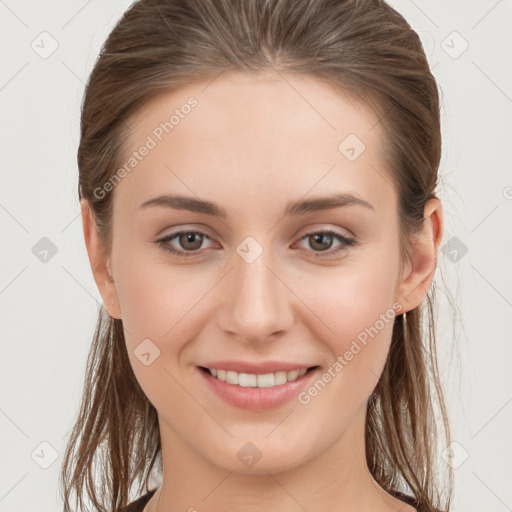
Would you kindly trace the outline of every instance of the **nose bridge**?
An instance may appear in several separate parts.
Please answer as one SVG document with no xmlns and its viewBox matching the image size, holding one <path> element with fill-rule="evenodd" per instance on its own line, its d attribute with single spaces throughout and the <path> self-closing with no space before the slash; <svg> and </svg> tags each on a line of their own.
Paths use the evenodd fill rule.
<svg viewBox="0 0 512 512">
<path fill-rule="evenodd" d="M 294 319 L 288 299 L 287 289 L 276 275 L 275 260 L 271 247 L 264 247 L 252 237 L 247 237 L 236 249 L 233 259 L 233 268 L 228 286 L 224 324 L 220 327 L 237 335 L 242 339 L 248 341 L 263 341 L 271 334 L 288 329 Z"/>
</svg>

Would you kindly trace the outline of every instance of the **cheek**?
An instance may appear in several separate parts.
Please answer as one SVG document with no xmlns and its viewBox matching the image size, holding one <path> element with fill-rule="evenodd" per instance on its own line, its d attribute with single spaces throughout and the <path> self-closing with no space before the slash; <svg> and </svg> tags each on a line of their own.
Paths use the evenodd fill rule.
<svg viewBox="0 0 512 512">
<path fill-rule="evenodd" d="M 388 249 L 388 253 L 375 251 L 371 259 L 366 260 L 362 258 L 356 263 L 331 269 L 324 277 L 301 277 L 302 297 L 309 296 L 307 304 L 319 320 L 317 331 L 332 357 L 331 370 L 334 375 L 332 391 L 339 396 L 349 394 L 357 403 L 362 403 L 366 400 L 376 384 L 384 366 L 388 354 L 396 311 L 393 307 L 395 300 L 395 285 L 398 269 L 397 255 Z M 334 395 L 326 394 L 325 398 L 333 399 Z M 308 289 L 317 291 L 307 294 Z M 333 367 L 335 360 L 340 363 Z"/>
<path fill-rule="evenodd" d="M 207 270 L 201 273 L 179 265 L 172 266 L 161 261 L 152 261 L 146 256 L 138 256 L 135 251 L 128 257 L 121 257 L 117 264 L 119 281 L 116 285 L 123 323 L 128 354 L 133 369 L 137 379 L 147 397 L 159 411 L 166 409 L 171 401 L 176 404 L 188 403 L 181 387 L 173 377 L 178 378 L 184 347 L 199 335 L 202 320 L 199 316 L 204 314 L 205 297 L 216 281 Z M 142 359 L 144 353 L 149 353 L 149 365 L 144 364 Z"/>
<path fill-rule="evenodd" d="M 379 319 L 381 314 L 387 314 L 389 318 L 394 311 L 392 307 L 395 299 L 395 285 L 398 268 L 398 263 L 392 255 L 386 255 L 381 253 L 378 258 L 368 261 L 361 260 L 354 264 L 333 268 L 323 276 L 302 276 L 301 281 L 305 296 L 308 290 L 315 290 L 315 293 L 309 293 L 309 305 L 314 313 L 325 323 L 327 330 L 331 334 L 330 338 L 337 349 L 342 350 L 347 342 L 354 338 L 367 327 L 373 326 Z"/>
<path fill-rule="evenodd" d="M 177 340 L 182 339 L 186 334 L 185 329 L 195 324 L 194 318 L 199 308 L 195 307 L 208 292 L 212 285 L 209 282 L 207 272 L 199 276 L 197 272 L 192 272 L 184 267 L 167 265 L 161 261 L 154 261 L 144 262 L 144 257 L 137 258 L 135 253 L 128 258 L 120 258 L 118 263 L 119 275 L 119 282 L 116 286 L 124 325 L 129 332 L 130 344 L 135 344 L 148 337 L 158 344 L 170 337 Z"/>
</svg>

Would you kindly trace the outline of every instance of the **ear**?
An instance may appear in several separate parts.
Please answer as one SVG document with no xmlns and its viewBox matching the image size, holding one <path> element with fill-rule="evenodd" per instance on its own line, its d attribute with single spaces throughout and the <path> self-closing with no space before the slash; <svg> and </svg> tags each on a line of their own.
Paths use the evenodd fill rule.
<svg viewBox="0 0 512 512">
<path fill-rule="evenodd" d="M 443 233 L 443 212 L 441 202 L 437 199 L 431 199 L 425 204 L 423 230 L 417 235 L 413 235 L 412 242 L 412 255 L 401 277 L 398 290 L 397 300 L 403 307 L 399 314 L 409 311 L 419 306 L 429 291 L 436 269 L 438 251 Z"/>
<path fill-rule="evenodd" d="M 82 222 L 85 242 L 91 267 L 95 281 L 103 300 L 106 309 L 110 317 L 114 318 L 121 319 L 121 313 L 118 300 L 117 293 L 110 266 L 110 258 L 105 258 L 104 249 L 100 242 L 97 232 L 96 220 L 87 200 L 82 199 L 81 204 Z"/>
</svg>

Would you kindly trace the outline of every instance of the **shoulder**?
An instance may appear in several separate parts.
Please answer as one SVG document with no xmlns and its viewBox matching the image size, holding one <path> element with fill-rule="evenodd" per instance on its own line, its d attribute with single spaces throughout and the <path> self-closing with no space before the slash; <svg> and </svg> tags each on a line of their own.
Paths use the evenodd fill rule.
<svg viewBox="0 0 512 512">
<path fill-rule="evenodd" d="M 123 512 L 143 512 L 144 508 L 150 499 L 156 491 L 156 489 L 153 489 L 137 499 L 131 503 L 125 508 Z"/>
</svg>

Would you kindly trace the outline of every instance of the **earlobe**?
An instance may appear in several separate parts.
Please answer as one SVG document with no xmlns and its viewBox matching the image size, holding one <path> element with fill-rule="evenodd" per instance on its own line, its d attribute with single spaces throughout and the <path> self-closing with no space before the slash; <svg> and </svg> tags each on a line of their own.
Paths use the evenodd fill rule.
<svg viewBox="0 0 512 512">
<path fill-rule="evenodd" d="M 115 284 L 112 275 L 112 271 L 110 267 L 110 258 L 106 258 L 103 247 L 98 237 L 95 217 L 86 199 L 81 199 L 81 209 L 84 238 L 90 264 L 94 279 L 101 295 L 106 309 L 110 317 L 114 318 L 121 319 L 121 314 Z"/>
<path fill-rule="evenodd" d="M 419 306 L 426 296 L 431 286 L 436 269 L 438 252 L 443 232 L 443 215 L 441 202 L 437 199 L 431 199 L 425 204 L 424 213 L 424 223 L 422 232 L 413 236 L 411 243 L 412 247 L 411 261 L 407 266 L 408 270 L 407 274 L 403 276 L 399 286 L 399 290 L 397 300 L 401 305 L 402 309 L 401 313 L 411 310 Z"/>
</svg>

